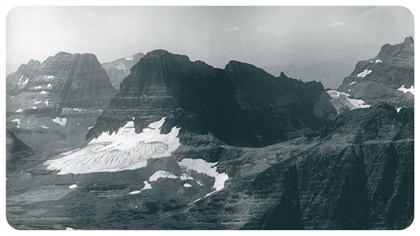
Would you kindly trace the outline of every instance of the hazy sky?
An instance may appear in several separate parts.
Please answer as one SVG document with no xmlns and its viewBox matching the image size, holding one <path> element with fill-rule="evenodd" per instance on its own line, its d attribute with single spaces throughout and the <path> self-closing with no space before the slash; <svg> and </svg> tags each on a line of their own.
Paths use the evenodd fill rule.
<svg viewBox="0 0 420 236">
<path fill-rule="evenodd" d="M 413 35 L 414 27 L 413 17 L 407 9 L 400 7 L 17 7 L 10 12 L 7 19 L 7 74 L 15 71 L 19 65 L 31 59 L 44 60 L 49 56 L 61 51 L 84 53 L 88 52 L 96 54 L 102 63 L 141 52 L 145 53 L 154 49 L 165 49 L 171 52 L 188 55 L 191 60 L 201 60 L 216 67 L 224 67 L 227 62 L 232 59 L 259 65 L 286 64 L 313 64 L 333 60 L 353 64 L 357 61 L 375 56 L 383 44 L 388 43 L 395 44 L 403 41 L 406 36 Z"/>
</svg>

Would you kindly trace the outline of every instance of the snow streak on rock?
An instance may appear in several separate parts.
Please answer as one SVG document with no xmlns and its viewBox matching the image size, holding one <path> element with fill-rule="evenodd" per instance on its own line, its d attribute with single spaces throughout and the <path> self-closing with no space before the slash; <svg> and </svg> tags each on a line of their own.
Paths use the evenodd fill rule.
<svg viewBox="0 0 420 236">
<path fill-rule="evenodd" d="M 366 77 L 366 76 L 372 72 L 372 70 L 365 69 L 364 71 L 360 72 L 357 76 L 357 77 L 362 78 Z"/>
</svg>

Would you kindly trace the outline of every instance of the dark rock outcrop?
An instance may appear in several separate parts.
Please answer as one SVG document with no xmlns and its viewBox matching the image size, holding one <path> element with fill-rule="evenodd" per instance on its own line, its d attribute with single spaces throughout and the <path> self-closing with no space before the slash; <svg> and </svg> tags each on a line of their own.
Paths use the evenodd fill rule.
<svg viewBox="0 0 420 236">
<path fill-rule="evenodd" d="M 413 106 L 414 102 L 414 95 L 410 92 L 404 92 L 398 89 L 403 88 L 408 89 L 414 86 L 414 41 L 412 37 L 407 37 L 402 43 L 394 45 L 387 44 L 383 46 L 377 56 L 368 60 L 358 62 L 353 72 L 348 77 L 344 78 L 342 85 L 339 86 L 338 90 L 349 94 L 357 99 L 361 99 L 372 105 L 382 102 L 386 102 L 398 107 L 407 106 Z"/>
<path fill-rule="evenodd" d="M 187 56 L 175 55 L 163 50 L 157 50 L 149 53 L 144 57 L 131 69 L 131 73 L 121 84 L 119 93 L 110 103 L 109 107 L 98 120 L 96 125 L 89 134 L 88 138 L 93 137 L 104 131 L 114 131 L 136 116 L 136 130 L 140 131 L 150 123 L 159 119 L 163 116 L 167 117 L 166 127 L 181 126 L 181 140 L 183 132 L 205 133 L 210 132 L 220 139 L 227 143 L 240 146 L 263 146 L 316 130 L 323 126 L 326 122 L 326 118 L 314 115 L 313 108 L 318 101 L 324 89 L 321 83 L 312 82 L 306 83 L 293 79 L 288 78 L 284 74 L 277 78 L 250 64 L 232 61 L 223 69 L 216 69 L 200 61 L 191 62 Z"/>
<path fill-rule="evenodd" d="M 117 90 L 119 90 L 120 84 L 124 78 L 128 76 L 130 72 L 131 67 L 138 63 L 141 58 L 144 57 L 144 54 L 140 52 L 140 53 L 134 55 L 129 57 L 123 58 L 118 59 L 114 61 L 103 63 L 101 64 L 103 68 L 104 68 L 110 80 L 113 87 Z"/>
<path fill-rule="evenodd" d="M 259 175 L 250 186 L 249 193 L 259 198 L 261 202 L 267 202 L 266 208 L 257 211 L 256 217 L 248 222 L 244 227 L 250 229 L 285 229 L 291 227 L 295 229 L 404 229 L 410 225 L 414 216 L 414 113 L 412 108 L 403 109 L 398 114 L 393 107 L 388 105 L 379 105 L 375 108 L 358 110 L 346 113 L 338 118 L 328 126 L 322 136 L 320 144 L 287 160 L 274 165 Z M 286 225 L 284 223 L 284 215 L 290 216 Z"/>
</svg>

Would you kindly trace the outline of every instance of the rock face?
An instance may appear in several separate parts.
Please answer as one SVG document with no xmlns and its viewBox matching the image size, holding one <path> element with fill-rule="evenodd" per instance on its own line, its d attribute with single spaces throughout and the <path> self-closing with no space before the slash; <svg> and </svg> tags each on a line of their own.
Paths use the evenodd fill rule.
<svg viewBox="0 0 420 236">
<path fill-rule="evenodd" d="M 247 224 L 245 228 L 259 228 L 272 229 L 276 228 L 315 229 L 402 229 L 407 227 L 411 224 L 414 214 L 414 128 L 414 113 L 412 108 L 404 109 L 398 114 L 393 107 L 388 105 L 379 105 L 375 108 L 358 110 L 346 113 L 338 118 L 327 127 L 318 145 L 288 160 L 272 166 L 259 175 L 251 186 L 250 191 L 267 204 L 263 214 Z M 289 221 L 282 222 L 287 214 Z"/>
<path fill-rule="evenodd" d="M 120 84 L 124 78 L 128 76 L 130 72 L 130 68 L 137 64 L 142 57 L 144 57 L 144 54 L 140 52 L 140 53 L 134 55 L 129 57 L 123 58 L 118 59 L 114 61 L 100 64 L 102 65 L 102 66 L 105 70 L 110 80 L 113 87 L 117 90 L 119 90 L 120 86 Z"/>
<path fill-rule="evenodd" d="M 54 56 L 47 58 L 40 66 L 40 70 L 32 78 L 19 94 L 12 99 L 10 106 L 24 110 L 29 109 L 45 109 L 69 107 L 74 108 L 78 107 L 85 108 L 102 108 L 106 106 L 110 100 L 115 94 L 115 92 L 105 72 L 102 68 L 95 55 L 91 54 L 72 54 L 61 52 Z"/>
<path fill-rule="evenodd" d="M 339 86 L 338 91 L 347 93 L 357 99 L 361 99 L 370 104 L 376 104 L 382 102 L 386 102 L 397 107 L 408 106 L 413 106 L 414 102 L 414 41 L 412 37 L 407 37 L 402 43 L 394 45 L 387 44 L 383 46 L 377 56 L 368 60 L 358 62 L 353 72 L 343 80 L 343 84 Z"/>
<path fill-rule="evenodd" d="M 93 125 L 102 108 L 106 107 L 111 99 L 116 93 L 109 80 L 105 71 L 101 66 L 95 55 L 91 54 L 73 54 L 61 52 L 49 58 L 42 63 L 31 61 L 26 65 L 22 65 L 17 72 L 9 76 L 8 81 L 12 82 L 14 78 L 19 78 L 23 86 L 13 87 L 13 83 L 8 83 L 8 90 L 14 91 L 7 101 L 7 116 L 8 126 L 18 138 L 31 147 L 34 151 L 47 152 L 52 152 L 75 146 L 83 142 L 89 127 Z M 69 121 L 64 123 L 62 120 Z"/>
<path fill-rule="evenodd" d="M 229 144 L 243 146 L 262 146 L 274 143 L 301 134 L 311 132 L 323 126 L 327 120 L 318 112 L 316 116 L 313 110 L 323 91 L 322 84 L 314 82 L 305 83 L 289 78 L 283 74 L 277 78 L 252 65 L 235 61 L 231 61 L 224 69 L 216 69 L 200 61 L 192 62 L 185 56 L 175 55 L 162 50 L 157 50 L 149 53 L 136 65 L 131 69 L 131 73 L 121 84 L 120 90 L 116 97 L 111 101 L 109 107 L 98 120 L 88 137 L 93 137 L 105 131 L 115 131 L 122 126 L 129 120 L 135 117 L 136 129 L 140 131 L 150 123 L 163 117 L 167 117 L 166 127 L 181 126 L 181 141 L 183 132 L 205 133 L 209 132 L 213 133 L 220 139 Z"/>
<path fill-rule="evenodd" d="M 6 77 L 6 83 L 7 95 L 11 96 L 15 96 L 21 92 L 26 86 L 31 79 L 39 72 L 41 65 L 40 61 L 30 60 L 27 64 L 23 64 L 19 67 L 17 71 L 11 74 Z"/>
</svg>

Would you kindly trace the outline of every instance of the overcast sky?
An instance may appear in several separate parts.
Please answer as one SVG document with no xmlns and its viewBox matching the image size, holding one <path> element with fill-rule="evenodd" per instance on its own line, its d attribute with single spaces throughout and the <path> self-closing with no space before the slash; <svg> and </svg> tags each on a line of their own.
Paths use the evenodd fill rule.
<svg viewBox="0 0 420 236">
<path fill-rule="evenodd" d="M 360 60 L 374 57 L 384 43 L 396 44 L 403 41 L 406 36 L 413 35 L 414 27 L 413 17 L 407 9 L 400 7 L 17 7 L 10 12 L 7 19 L 7 74 L 15 71 L 19 65 L 31 59 L 44 60 L 60 51 L 84 53 L 88 52 L 96 54 L 102 63 L 141 52 L 145 53 L 154 49 L 165 49 L 171 52 L 188 55 L 191 60 L 201 60 L 216 67 L 224 67 L 227 62 L 232 59 L 259 65 L 286 64 L 314 64 L 331 60 L 354 64 Z"/>
</svg>

